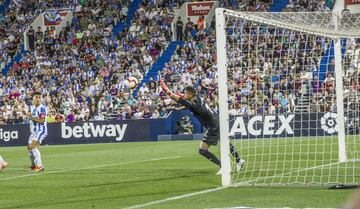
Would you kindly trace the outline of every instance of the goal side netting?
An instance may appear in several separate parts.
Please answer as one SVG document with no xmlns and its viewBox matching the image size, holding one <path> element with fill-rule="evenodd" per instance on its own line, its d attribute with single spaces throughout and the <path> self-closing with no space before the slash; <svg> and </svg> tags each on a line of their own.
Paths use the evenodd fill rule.
<svg viewBox="0 0 360 209">
<path fill-rule="evenodd" d="M 302 13 L 251 13 L 217 9 L 216 15 L 220 129 L 221 140 L 222 181 L 223 186 L 234 185 L 311 185 L 356 184 L 360 183 L 360 64 L 360 14 L 334 14 L 330 12 Z M 241 156 L 247 163 L 240 172 L 236 172 L 236 161 L 230 157 L 229 142 L 234 144 Z"/>
</svg>

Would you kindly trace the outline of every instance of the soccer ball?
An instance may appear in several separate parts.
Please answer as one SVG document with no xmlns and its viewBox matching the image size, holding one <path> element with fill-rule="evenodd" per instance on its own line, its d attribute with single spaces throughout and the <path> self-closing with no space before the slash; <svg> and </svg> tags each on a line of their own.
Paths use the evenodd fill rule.
<svg viewBox="0 0 360 209">
<path fill-rule="evenodd" d="M 138 80 L 134 77 L 131 76 L 127 78 L 126 79 L 124 82 L 124 83 L 129 89 L 133 89 L 137 87 L 138 83 Z"/>
</svg>

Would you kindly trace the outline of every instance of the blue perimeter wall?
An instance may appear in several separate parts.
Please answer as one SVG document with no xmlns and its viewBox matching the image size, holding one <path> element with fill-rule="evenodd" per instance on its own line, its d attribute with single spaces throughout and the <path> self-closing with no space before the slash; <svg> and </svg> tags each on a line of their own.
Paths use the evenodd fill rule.
<svg viewBox="0 0 360 209">
<path fill-rule="evenodd" d="M 159 135 L 168 135 L 175 134 L 177 131 L 176 122 L 182 119 L 183 116 L 190 116 L 192 124 L 194 125 L 194 133 L 202 133 L 202 128 L 197 119 L 193 117 L 189 111 L 186 110 L 182 111 L 173 111 L 167 118 L 155 119 L 128 120 L 114 121 L 94 121 L 70 123 L 50 123 L 47 125 L 48 129 L 48 133 L 43 143 L 51 145 L 60 144 L 74 144 L 97 143 L 131 142 L 148 141 L 157 141 Z M 26 146 L 30 133 L 30 129 L 29 124 L 13 124 L 9 125 L 0 125 L 0 146 Z"/>
<path fill-rule="evenodd" d="M 201 126 L 194 116 L 190 117 L 194 126 L 194 135 L 174 135 L 177 131 L 176 122 L 186 115 L 190 115 L 189 111 L 174 111 L 168 118 L 156 119 L 123 120 L 117 121 L 96 121 L 69 123 L 52 123 L 48 124 L 48 133 L 43 143 L 51 145 L 64 144 L 109 143 L 151 141 L 201 139 L 203 135 L 195 134 L 203 132 Z M 262 138 L 271 140 L 281 137 L 292 139 L 294 137 L 329 136 L 337 134 L 337 113 L 309 113 L 295 113 L 260 116 L 230 116 L 230 135 L 235 137 L 240 140 L 245 139 L 249 139 Z M 0 125 L 0 147 L 5 146 L 26 146 L 30 135 L 30 129 L 29 124 Z M 360 128 L 358 125 L 358 116 L 359 112 L 350 112 L 345 115 L 346 119 L 345 124 L 347 134 L 351 135 L 360 134 Z"/>
</svg>

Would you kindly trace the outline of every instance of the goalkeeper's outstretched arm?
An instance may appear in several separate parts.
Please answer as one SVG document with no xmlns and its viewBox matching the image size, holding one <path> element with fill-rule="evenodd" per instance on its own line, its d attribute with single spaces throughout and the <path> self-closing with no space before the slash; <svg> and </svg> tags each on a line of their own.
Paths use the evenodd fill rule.
<svg viewBox="0 0 360 209">
<path fill-rule="evenodd" d="M 178 92 L 174 93 L 168 88 L 163 80 L 160 80 L 160 84 L 163 91 L 169 96 L 170 96 L 170 98 L 177 102 L 181 101 L 180 100 L 180 99 L 184 99 L 184 95 Z"/>
</svg>

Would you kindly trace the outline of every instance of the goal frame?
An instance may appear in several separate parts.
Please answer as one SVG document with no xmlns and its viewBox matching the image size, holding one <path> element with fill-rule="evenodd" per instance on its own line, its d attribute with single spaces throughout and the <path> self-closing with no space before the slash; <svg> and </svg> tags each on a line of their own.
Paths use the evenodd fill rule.
<svg viewBox="0 0 360 209">
<path fill-rule="evenodd" d="M 277 22 L 271 23 L 271 21 L 260 18 L 256 19 L 253 17 L 247 17 L 245 12 L 237 12 L 222 8 L 217 8 L 215 13 L 216 17 L 216 38 L 217 60 L 218 83 L 219 99 L 219 105 L 220 139 L 221 166 L 222 170 L 221 179 L 221 183 L 223 187 L 227 187 L 232 186 L 230 153 L 229 124 L 229 110 L 228 103 L 229 99 L 228 95 L 227 78 L 227 52 L 226 45 L 227 41 L 226 30 L 226 22 L 225 13 L 229 12 L 233 15 L 248 20 L 280 27 L 288 28 L 290 30 L 316 35 L 326 36 L 332 38 L 334 41 L 334 56 L 335 66 L 336 98 L 337 114 L 338 136 L 337 134 L 339 153 L 338 152 L 339 159 L 339 163 L 347 162 L 345 135 L 345 125 L 343 93 L 341 93 L 343 90 L 342 54 L 341 49 L 341 37 L 336 34 L 328 34 L 320 33 L 317 31 L 312 31 L 307 28 L 296 27 L 284 24 L 280 24 Z M 339 14 L 333 13 L 333 18 L 336 30 L 338 29 L 338 20 Z M 350 38 L 349 37 L 342 37 L 344 38 Z"/>
</svg>

